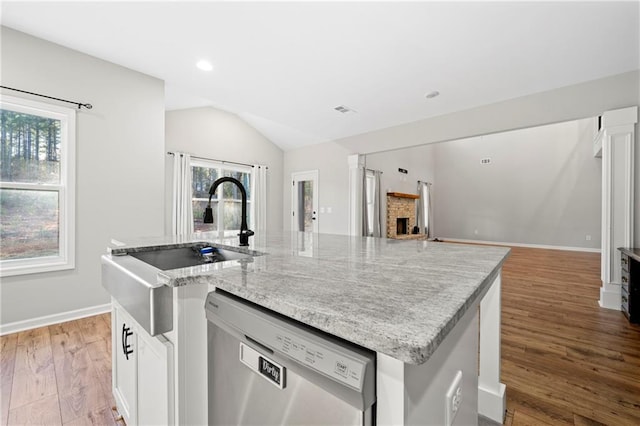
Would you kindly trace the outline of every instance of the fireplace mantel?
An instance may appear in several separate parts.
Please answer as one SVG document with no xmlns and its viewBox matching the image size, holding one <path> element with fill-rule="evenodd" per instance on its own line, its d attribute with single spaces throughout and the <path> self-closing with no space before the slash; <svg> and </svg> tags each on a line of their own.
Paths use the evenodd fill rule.
<svg viewBox="0 0 640 426">
<path fill-rule="evenodd" d="M 404 198 L 413 199 L 418 199 L 420 195 L 406 193 L 394 192 L 387 192 L 387 196 L 390 197 Z"/>
</svg>

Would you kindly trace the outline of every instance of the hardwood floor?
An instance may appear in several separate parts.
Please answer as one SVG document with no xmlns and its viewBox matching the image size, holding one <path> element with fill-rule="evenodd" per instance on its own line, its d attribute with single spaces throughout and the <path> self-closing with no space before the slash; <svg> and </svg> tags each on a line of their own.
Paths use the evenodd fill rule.
<svg viewBox="0 0 640 426">
<path fill-rule="evenodd" d="M 507 415 L 505 424 L 512 426 L 545 425 L 640 425 L 640 326 L 631 326 L 619 311 L 598 308 L 600 258 L 598 254 L 515 247 L 504 266 L 502 285 L 502 382 L 507 385 Z M 118 425 L 111 407 L 115 404 L 111 395 L 111 360 L 110 315 L 106 314 L 0 337 L 0 425 L 92 425 Z"/>
<path fill-rule="evenodd" d="M 502 381 L 507 387 L 507 425 L 636 425 L 640 425 L 640 327 L 629 323 L 621 312 L 598 308 L 600 281 L 600 254 L 523 248 L 514 248 L 503 269 L 501 352 Z"/>
<path fill-rule="evenodd" d="M 114 402 L 111 396 L 111 349 L 110 314 L 105 314 L 17 333 L 0 337 L 1 397 L 0 425 L 118 425 L 112 407 Z"/>
</svg>

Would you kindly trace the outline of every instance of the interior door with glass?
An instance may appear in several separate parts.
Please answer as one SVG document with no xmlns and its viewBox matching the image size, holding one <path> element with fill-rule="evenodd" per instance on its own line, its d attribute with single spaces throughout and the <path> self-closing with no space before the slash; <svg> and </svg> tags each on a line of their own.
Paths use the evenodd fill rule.
<svg viewBox="0 0 640 426">
<path fill-rule="evenodd" d="M 292 173 L 292 231 L 314 232 L 317 233 L 319 228 L 318 222 L 318 170 L 311 171 Z"/>
</svg>

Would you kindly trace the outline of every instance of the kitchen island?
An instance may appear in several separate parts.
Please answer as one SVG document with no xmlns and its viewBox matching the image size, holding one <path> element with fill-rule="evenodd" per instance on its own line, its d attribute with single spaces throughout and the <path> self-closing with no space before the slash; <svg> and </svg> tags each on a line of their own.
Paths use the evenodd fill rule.
<svg viewBox="0 0 640 426">
<path fill-rule="evenodd" d="M 204 300 L 207 293 L 217 288 L 312 327 L 377 352 L 377 424 L 443 424 L 445 417 L 445 394 L 459 370 L 462 374 L 462 404 L 455 421 L 466 423 L 474 422 L 478 412 L 500 421 L 504 408 L 504 386 L 499 383 L 499 348 L 500 270 L 509 252 L 509 248 L 478 246 L 422 241 L 406 241 L 306 233 L 279 233 L 256 237 L 248 249 L 235 247 L 234 250 L 265 253 L 248 259 L 162 271 L 154 268 L 157 282 L 174 289 L 173 330 L 163 334 L 173 343 L 175 370 L 174 383 L 175 423 L 206 423 L 206 379 L 202 373 L 206 367 L 206 322 L 204 314 Z M 112 259 L 132 252 L 158 249 L 203 241 L 219 246 L 237 247 L 236 239 L 218 239 L 206 233 L 192 236 L 129 242 L 124 246 L 110 248 Z M 480 327 L 480 371 L 478 375 L 478 331 Z"/>
</svg>

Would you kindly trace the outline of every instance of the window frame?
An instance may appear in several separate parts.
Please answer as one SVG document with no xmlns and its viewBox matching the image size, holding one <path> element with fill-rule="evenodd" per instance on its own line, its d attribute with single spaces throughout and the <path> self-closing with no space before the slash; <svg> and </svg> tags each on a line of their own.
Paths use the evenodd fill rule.
<svg viewBox="0 0 640 426">
<path fill-rule="evenodd" d="M 223 176 L 225 171 L 245 173 L 249 175 L 250 186 L 253 182 L 253 167 L 248 165 L 247 166 L 236 164 L 232 164 L 220 161 L 197 158 L 192 157 L 190 163 L 190 168 L 199 167 L 217 169 L 219 178 Z M 204 232 L 217 233 L 219 238 L 225 238 L 237 235 L 240 229 L 227 230 L 223 229 L 224 224 L 224 220 L 217 220 L 217 229 Z M 224 201 L 231 201 L 231 199 L 225 199 L 223 193 L 223 198 L 216 199 L 216 217 L 220 218 L 224 216 Z M 252 202 L 253 192 L 252 188 L 245 188 L 250 195 L 247 199 L 247 213 L 249 213 L 251 208 Z M 248 225 L 249 229 L 253 229 L 254 218 L 251 214 Z M 208 197 L 204 199 L 194 197 L 192 192 L 191 200 L 201 200 L 208 201 Z M 195 220 L 197 211 L 192 212 L 194 222 Z"/>
<path fill-rule="evenodd" d="M 76 109 L 15 97 L 3 95 L 0 99 L 0 109 L 38 116 L 53 119 L 60 121 L 60 180 L 58 184 L 44 183 L 10 182 L 0 181 L 0 189 L 26 190 L 44 192 L 44 191 L 57 192 L 58 196 L 58 255 L 52 256 L 44 256 L 29 258 L 0 260 L 0 277 L 23 275 L 73 269 L 75 268 L 75 196 L 76 174 Z"/>
</svg>

